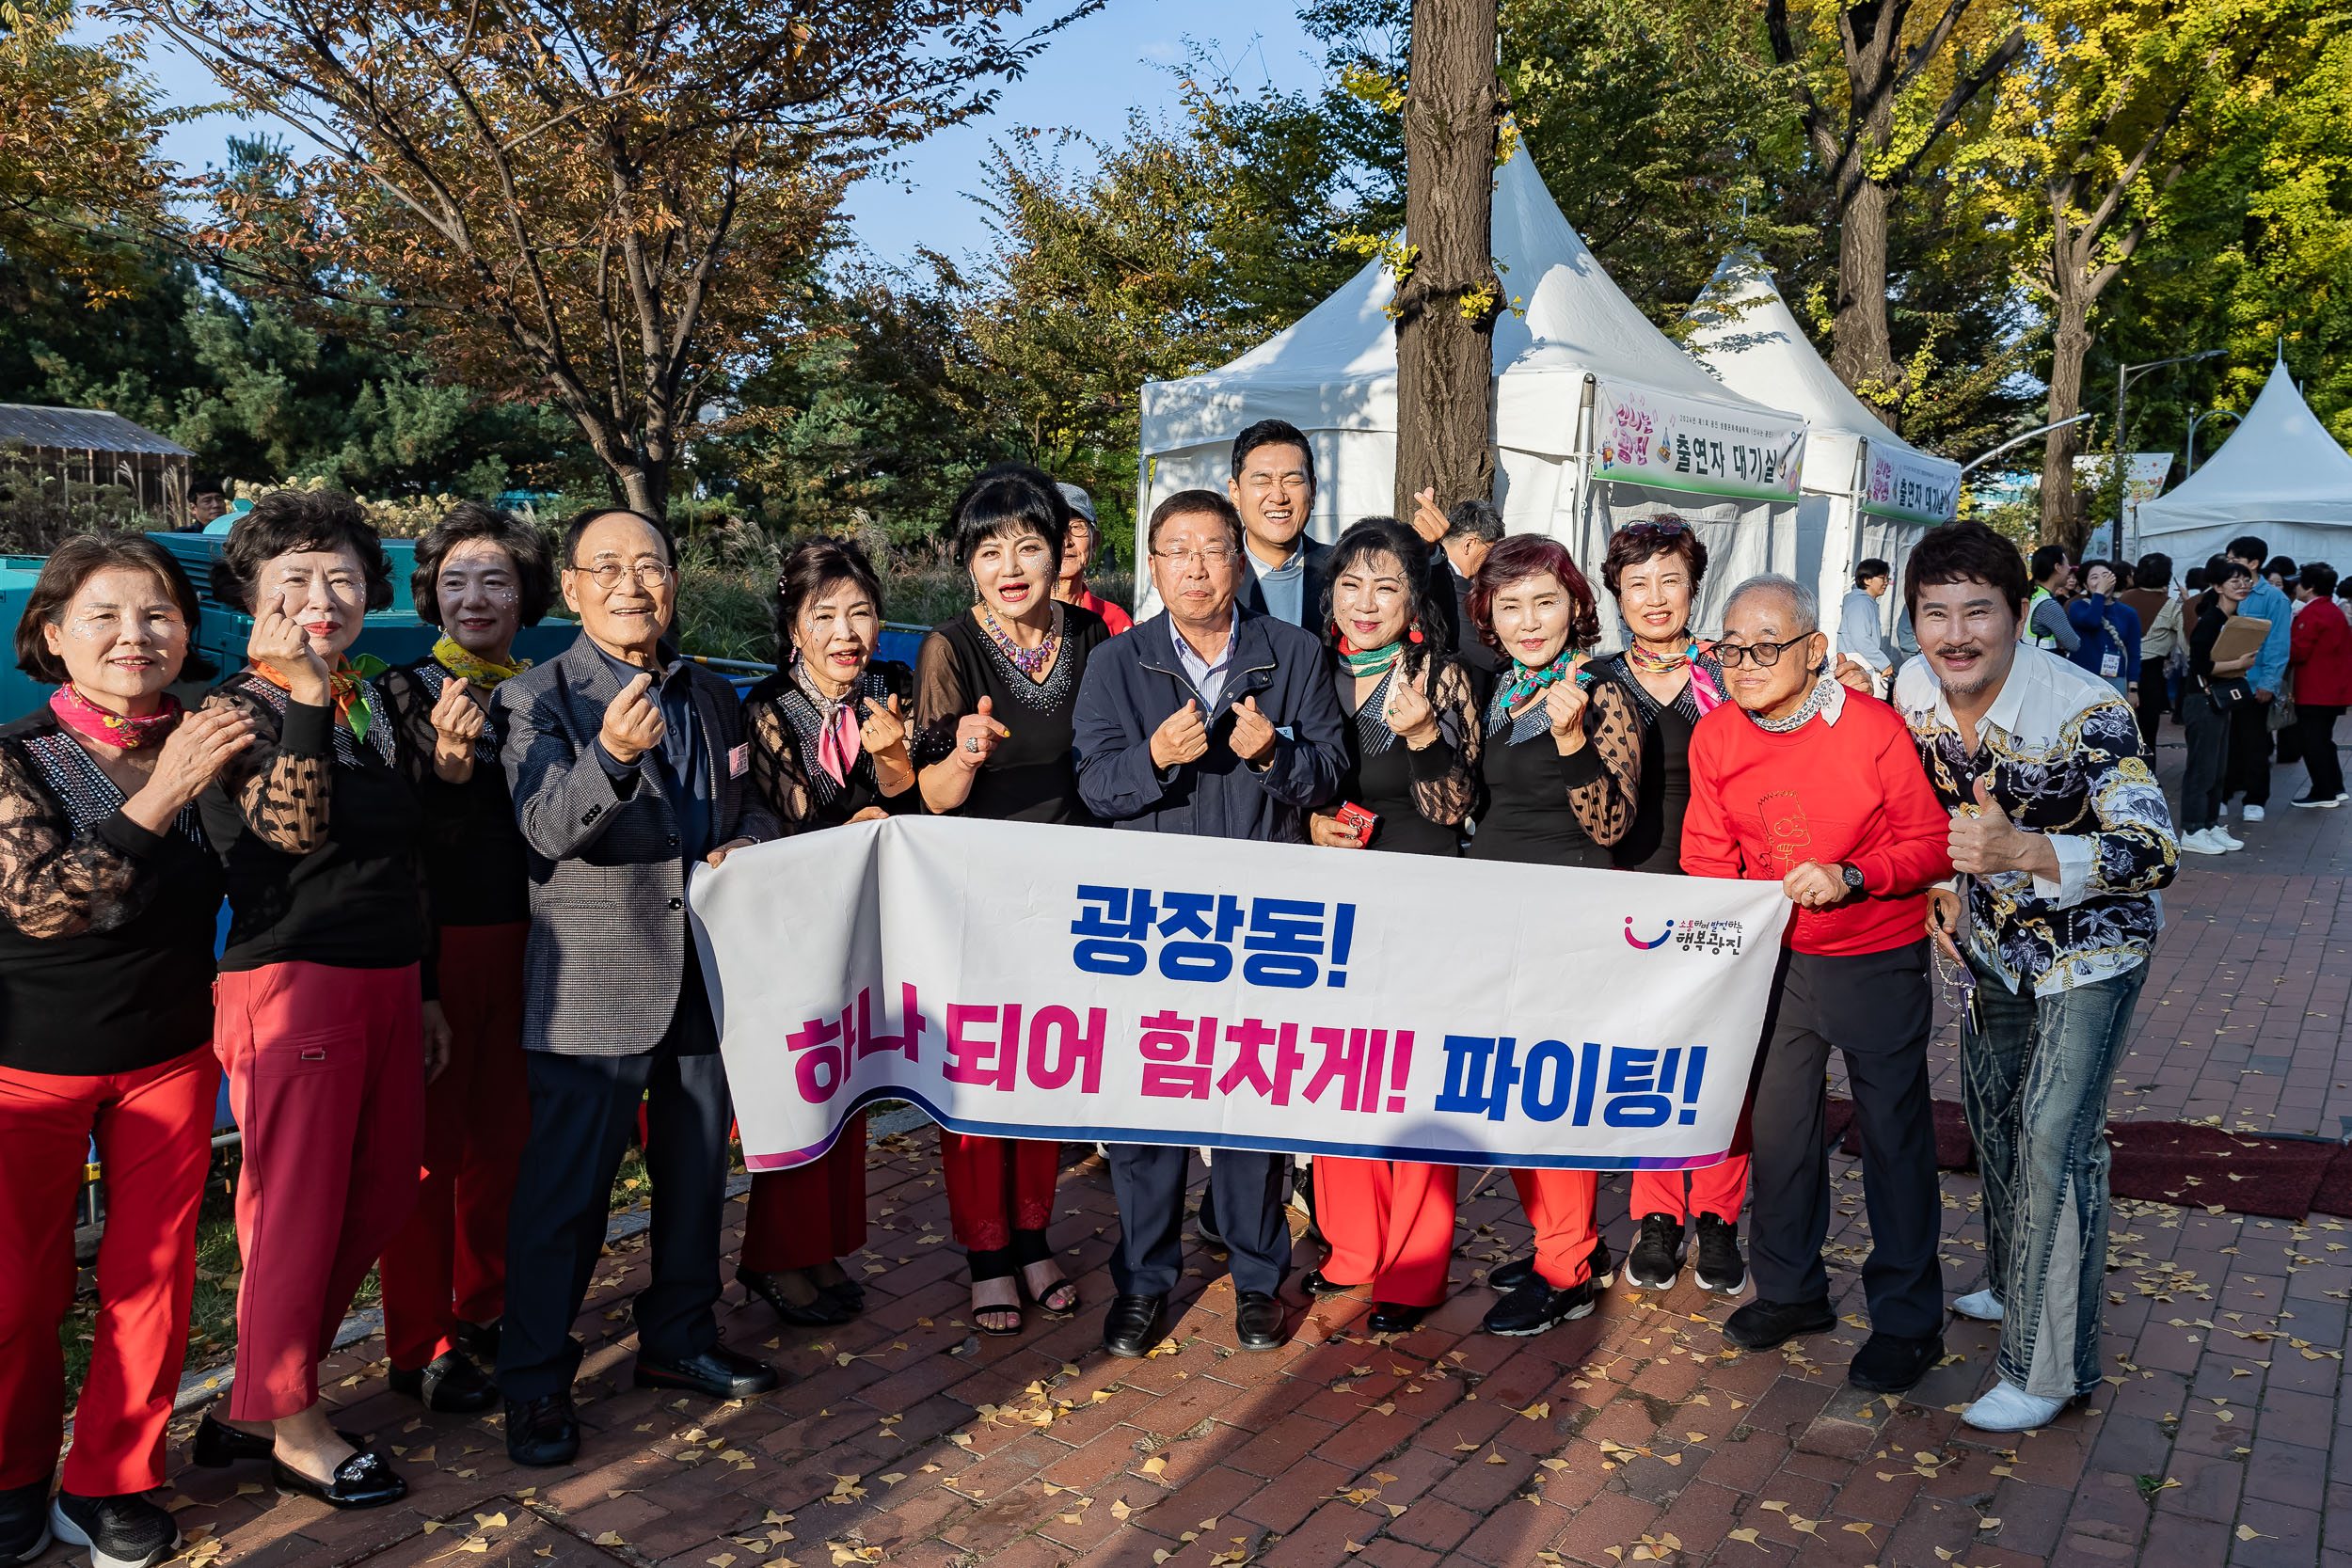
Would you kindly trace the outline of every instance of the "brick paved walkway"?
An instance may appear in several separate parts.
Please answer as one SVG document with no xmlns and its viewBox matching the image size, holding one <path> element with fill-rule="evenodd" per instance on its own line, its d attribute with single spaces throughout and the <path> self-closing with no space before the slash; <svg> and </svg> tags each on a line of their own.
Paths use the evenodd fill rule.
<svg viewBox="0 0 2352 1568">
<path fill-rule="evenodd" d="M 1967 1432 L 1955 1411 L 1986 1384 L 1993 1336 L 1955 1321 L 1947 1362 L 1906 1400 L 1862 1399 L 1842 1378 L 1861 1337 L 1859 1173 L 1843 1155 L 1830 1264 L 1845 1328 L 1785 1354 L 1727 1354 L 1715 1329 L 1730 1305 L 1683 1286 L 1660 1297 L 1617 1286 L 1597 1316 L 1530 1341 L 1479 1336 L 1485 1268 L 1527 1241 L 1502 1173 L 1466 1173 L 1458 1295 L 1411 1336 L 1372 1342 L 1357 1301 L 1297 1307 L 1294 1343 L 1264 1356 L 1231 1353 L 1232 1288 L 1214 1254 L 1194 1252 L 1166 1353 L 1142 1363 L 1110 1361 L 1098 1348 L 1113 1202 L 1091 1157 L 1066 1171 L 1054 1234 L 1090 1307 L 1012 1342 L 972 1336 L 929 1132 L 874 1149 L 868 1314 L 840 1330 L 785 1333 L 730 1285 L 723 1331 L 791 1370 L 789 1387 L 743 1405 L 629 1391 L 627 1298 L 644 1268 L 643 1238 L 616 1244 L 579 1327 L 592 1343 L 578 1391 L 588 1438 L 578 1466 L 530 1473 L 507 1465 L 497 1421 L 424 1415 L 385 1389 L 377 1338 L 329 1365 L 339 1422 L 388 1444 L 416 1488 L 405 1507 L 348 1516 L 268 1490 L 262 1469 L 177 1472 L 175 1503 L 198 1560 L 223 1564 L 674 1563 L 725 1568 L 770 1564 L 2352 1564 L 2352 1428 L 2337 1428 L 2352 1231 L 2334 1219 L 2302 1226 L 2135 1202 L 2118 1219 L 2107 1319 L 2108 1385 L 2048 1430 L 2006 1443 Z M 2272 821 L 2244 832 L 2255 847 L 2225 859 L 2189 858 L 2113 1112 L 2336 1137 L 2352 1115 L 2343 1018 L 2352 969 L 2352 814 L 2287 811 L 2284 768 Z M 1977 1182 L 1947 1173 L 1947 1290 L 1975 1289 L 1983 1269 Z M 1621 1178 L 1603 1194 L 1613 1245 L 1629 1238 Z M 1947 1038 L 1938 1094 L 1955 1096 Z"/>
</svg>

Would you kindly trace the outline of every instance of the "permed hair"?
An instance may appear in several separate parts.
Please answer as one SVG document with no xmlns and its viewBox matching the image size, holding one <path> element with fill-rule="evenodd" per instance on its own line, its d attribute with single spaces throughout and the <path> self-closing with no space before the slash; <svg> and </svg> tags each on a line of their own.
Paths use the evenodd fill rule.
<svg viewBox="0 0 2352 1568">
<path fill-rule="evenodd" d="M 1611 535 L 1602 565 L 1603 585 L 1613 596 L 1618 594 L 1622 571 L 1667 553 L 1680 554 L 1690 574 L 1690 588 L 1694 597 L 1707 569 L 1708 554 L 1693 528 L 1678 515 L 1664 513 L 1629 525 Z"/>
<path fill-rule="evenodd" d="M 1341 635 L 1335 622 L 1334 600 L 1338 578 L 1383 556 L 1392 557 L 1400 569 L 1406 597 L 1406 674 L 1417 677 L 1443 635 L 1443 627 L 1432 611 L 1428 596 L 1430 564 L 1429 548 L 1413 531 L 1390 516 L 1361 518 L 1342 534 L 1328 559 L 1317 623 L 1325 645 L 1336 653 Z M 1409 634 L 1420 630 L 1422 641 L 1412 643 Z"/>
<path fill-rule="evenodd" d="M 803 609 L 840 582 L 850 581 L 868 596 L 879 621 L 884 600 L 879 578 L 866 553 L 854 541 L 826 538 L 805 542 L 791 551 L 783 563 L 777 581 L 772 618 L 777 663 L 787 663 L 795 644 L 794 636 Z"/>
<path fill-rule="evenodd" d="M 255 585 L 267 562 L 294 552 L 345 550 L 359 562 L 366 585 L 365 608 L 372 611 L 389 608 L 395 597 L 390 562 L 382 548 L 380 537 L 355 499 L 342 491 L 285 489 L 267 493 L 233 526 L 210 572 L 214 596 L 230 607 L 251 613 Z"/>
<path fill-rule="evenodd" d="M 1466 610 L 1483 643 L 1507 658 L 1492 625 L 1492 605 L 1497 594 L 1512 584 L 1548 573 L 1559 580 L 1569 594 L 1572 605 L 1568 646 L 1581 650 L 1589 649 L 1597 640 L 1600 627 L 1592 589 L 1565 546 L 1546 535 L 1518 534 L 1496 543 L 1472 580 Z"/>
</svg>

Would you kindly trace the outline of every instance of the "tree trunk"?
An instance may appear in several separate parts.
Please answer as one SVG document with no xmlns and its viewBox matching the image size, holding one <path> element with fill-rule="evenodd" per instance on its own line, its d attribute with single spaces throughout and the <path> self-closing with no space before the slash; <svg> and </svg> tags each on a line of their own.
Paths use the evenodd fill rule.
<svg viewBox="0 0 2352 1568">
<path fill-rule="evenodd" d="M 2056 275 L 2053 347 L 2045 420 L 2055 422 L 2081 413 L 2083 365 L 2093 338 L 2087 324 L 2091 301 L 2077 269 L 2064 263 L 2062 239 Z M 2074 461 L 2080 449 L 2079 424 L 2052 431 L 2047 437 L 2041 489 L 2042 542 L 2062 544 L 2078 559 L 2089 531 L 2075 483 Z"/>
<path fill-rule="evenodd" d="M 1491 210 L 1499 99 L 1496 72 L 1496 0 L 1414 0 L 1405 121 L 1407 176 L 1406 239 L 1413 260 L 1394 301 L 1399 372 L 1394 515 L 1409 519 L 1417 491 L 1434 487 L 1439 506 L 1491 496 L 1495 470 L 1490 431 L 1493 322 L 1502 295 L 1491 257 Z"/>
<path fill-rule="evenodd" d="M 1899 400 L 1903 373 L 1893 354 L 1887 298 L 1889 189 L 1858 171 L 1838 216 L 1838 280 L 1831 368 L 1843 383 L 1894 422 L 1893 404 Z"/>
</svg>

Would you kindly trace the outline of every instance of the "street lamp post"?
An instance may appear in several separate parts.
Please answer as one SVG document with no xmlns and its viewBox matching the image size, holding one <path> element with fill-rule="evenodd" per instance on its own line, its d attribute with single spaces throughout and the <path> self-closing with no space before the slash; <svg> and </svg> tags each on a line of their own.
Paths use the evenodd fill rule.
<svg viewBox="0 0 2352 1568">
<path fill-rule="evenodd" d="M 2225 408 L 2212 408 L 2192 416 L 2188 422 L 2186 451 L 2186 476 L 2194 473 L 2197 431 L 2201 424 L 2215 417 L 2242 418 L 2236 411 Z"/>
<path fill-rule="evenodd" d="M 2118 557 L 2131 558 L 2136 552 L 2126 546 L 2125 532 L 2131 515 L 2124 447 L 2127 434 L 2125 414 L 2127 390 L 2132 379 L 2145 371 L 2226 355 L 2226 350 L 2217 349 L 2133 365 L 2118 364 L 2118 406 L 2116 442 L 2116 479 L 2119 492 L 2117 527 L 2115 545 Z"/>
<path fill-rule="evenodd" d="M 2004 442 L 1963 466 L 1961 471 L 1963 477 L 1986 462 L 2040 436 L 2092 417 L 2088 411 L 2027 432 Z"/>
</svg>

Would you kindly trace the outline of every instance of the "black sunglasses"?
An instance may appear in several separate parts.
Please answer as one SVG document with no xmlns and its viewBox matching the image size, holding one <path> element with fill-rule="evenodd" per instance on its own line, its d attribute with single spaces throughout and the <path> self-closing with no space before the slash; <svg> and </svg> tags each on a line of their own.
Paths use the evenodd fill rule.
<svg viewBox="0 0 2352 1568">
<path fill-rule="evenodd" d="M 1743 659 L 1760 668 L 1771 668 L 1776 665 L 1784 652 L 1810 640 L 1816 633 L 1806 633 L 1784 641 L 1756 643 L 1747 645 L 1718 642 L 1711 651 L 1724 669 L 1736 668 Z"/>
</svg>

